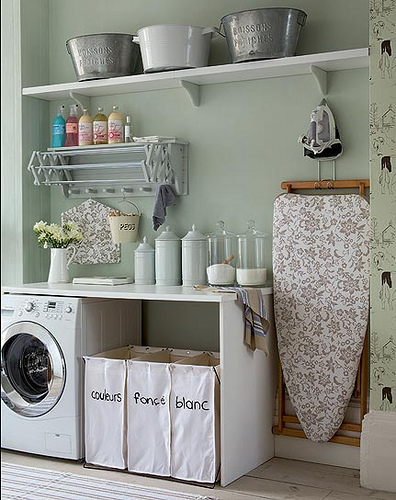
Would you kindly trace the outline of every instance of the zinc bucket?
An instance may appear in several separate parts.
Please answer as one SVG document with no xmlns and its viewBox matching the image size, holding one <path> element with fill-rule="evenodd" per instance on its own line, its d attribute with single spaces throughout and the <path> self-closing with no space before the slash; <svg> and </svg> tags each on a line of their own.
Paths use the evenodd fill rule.
<svg viewBox="0 0 396 500">
<path fill-rule="evenodd" d="M 221 19 L 232 63 L 263 59 L 288 57 L 295 55 L 296 49 L 301 27 L 305 25 L 307 14 L 302 10 L 290 8 L 258 8 L 260 9 L 247 10 L 229 14 Z"/>
</svg>

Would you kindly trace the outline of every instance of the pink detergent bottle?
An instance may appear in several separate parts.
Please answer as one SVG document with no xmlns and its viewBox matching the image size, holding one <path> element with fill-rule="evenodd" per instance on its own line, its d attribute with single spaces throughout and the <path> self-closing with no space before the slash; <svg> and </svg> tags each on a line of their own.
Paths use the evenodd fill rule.
<svg viewBox="0 0 396 500">
<path fill-rule="evenodd" d="M 70 112 L 69 116 L 66 121 L 66 134 L 65 147 L 78 146 L 79 142 L 78 133 L 78 124 L 79 120 L 77 114 L 77 105 L 70 105 Z"/>
</svg>

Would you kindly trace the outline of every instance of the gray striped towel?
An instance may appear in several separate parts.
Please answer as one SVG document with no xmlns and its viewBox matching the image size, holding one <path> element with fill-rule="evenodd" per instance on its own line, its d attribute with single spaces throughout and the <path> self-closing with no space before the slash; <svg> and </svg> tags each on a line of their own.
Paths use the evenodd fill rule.
<svg viewBox="0 0 396 500">
<path fill-rule="evenodd" d="M 266 337 L 268 331 L 270 327 L 270 323 L 267 319 L 268 313 L 265 308 L 263 296 L 259 288 L 224 287 L 219 286 L 211 287 L 197 285 L 194 288 L 201 290 L 217 292 L 234 292 L 238 295 L 239 302 L 243 305 L 245 322 L 245 329 L 244 342 L 253 350 L 260 349 L 268 356 L 268 351 Z"/>
</svg>

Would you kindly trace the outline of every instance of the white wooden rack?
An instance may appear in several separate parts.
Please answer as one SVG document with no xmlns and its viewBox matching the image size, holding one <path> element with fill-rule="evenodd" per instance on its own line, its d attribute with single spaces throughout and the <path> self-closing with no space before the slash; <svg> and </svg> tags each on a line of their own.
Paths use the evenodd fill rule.
<svg viewBox="0 0 396 500">
<path fill-rule="evenodd" d="M 34 151 L 31 156 L 28 167 L 34 178 L 34 184 L 38 186 L 43 185 L 48 186 L 57 185 L 61 186 L 64 196 L 71 198 L 83 198 L 91 195 L 96 197 L 145 196 L 155 195 L 158 186 L 165 183 L 171 185 L 175 195 L 184 195 L 188 193 L 187 176 L 187 157 L 188 143 L 182 142 L 165 142 L 155 143 L 146 143 L 120 144 L 99 146 L 52 148 L 44 152 Z"/>
<path fill-rule="evenodd" d="M 29 96 L 49 101 L 60 100 L 71 97 L 90 109 L 89 100 L 92 97 L 179 88 L 185 89 L 194 106 L 200 106 L 200 87 L 206 85 L 238 82 L 265 79 L 269 78 L 311 74 L 316 81 L 322 94 L 327 96 L 328 90 L 327 72 L 360 68 L 369 68 L 368 48 L 360 48 L 346 50 L 289 57 L 285 58 L 245 62 L 236 64 L 228 64 L 149 74 L 135 75 L 99 80 L 56 84 L 24 88 L 22 92 L 23 96 Z"/>
</svg>

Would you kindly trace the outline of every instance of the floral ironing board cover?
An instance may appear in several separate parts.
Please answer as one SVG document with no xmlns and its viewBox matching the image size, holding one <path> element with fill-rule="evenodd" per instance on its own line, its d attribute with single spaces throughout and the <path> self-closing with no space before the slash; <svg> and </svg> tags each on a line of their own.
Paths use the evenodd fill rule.
<svg viewBox="0 0 396 500">
<path fill-rule="evenodd" d="M 273 240 L 273 279 L 274 309 L 279 353 L 286 386 L 293 407 L 307 437 L 315 442 L 325 442 L 332 438 L 343 421 L 354 387 L 367 327 L 369 314 L 369 268 L 370 264 L 369 247 L 370 215 L 368 202 L 359 195 L 312 195 L 284 194 L 276 199 L 274 205 Z"/>
</svg>

